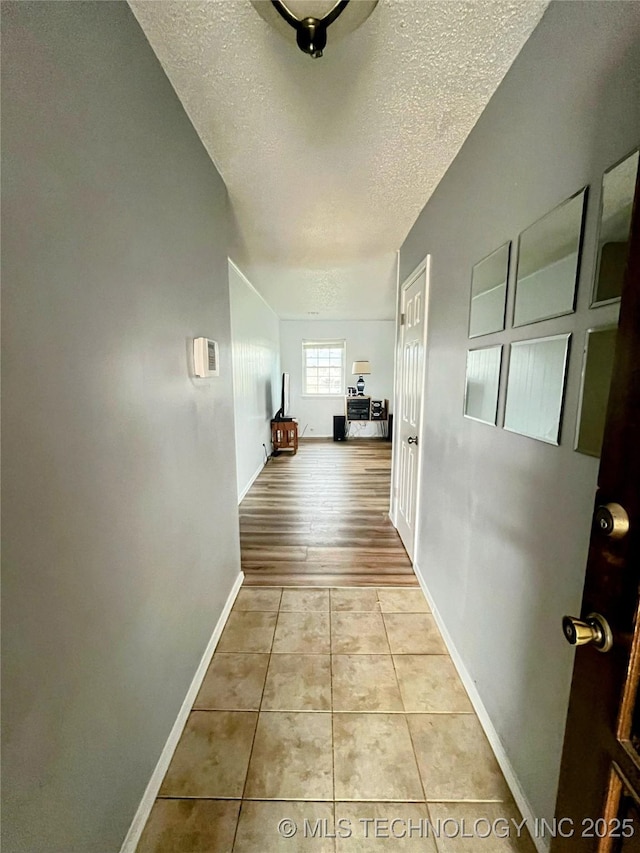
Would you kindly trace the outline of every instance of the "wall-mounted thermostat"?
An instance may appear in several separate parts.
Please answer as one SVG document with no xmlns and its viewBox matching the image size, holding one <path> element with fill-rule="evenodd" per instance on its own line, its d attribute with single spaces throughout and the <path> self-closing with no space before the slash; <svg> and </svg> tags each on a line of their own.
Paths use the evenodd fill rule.
<svg viewBox="0 0 640 853">
<path fill-rule="evenodd" d="M 196 376 L 202 378 L 214 377 L 219 376 L 219 351 L 217 342 L 203 337 L 193 339 L 194 349 L 194 367 Z"/>
</svg>

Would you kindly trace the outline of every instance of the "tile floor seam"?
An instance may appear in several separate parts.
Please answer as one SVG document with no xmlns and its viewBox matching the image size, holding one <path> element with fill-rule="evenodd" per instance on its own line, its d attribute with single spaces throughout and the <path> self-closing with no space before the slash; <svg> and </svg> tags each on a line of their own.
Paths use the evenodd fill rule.
<svg viewBox="0 0 640 853">
<path fill-rule="evenodd" d="M 462 798 L 458 797 L 450 799 L 442 798 L 429 798 L 426 802 L 431 804 L 448 803 L 483 804 L 505 804 L 510 802 L 510 799 L 470 798 Z"/>
<path fill-rule="evenodd" d="M 384 587 L 372 586 L 337 586 L 334 584 L 315 584 L 312 586 L 290 586 L 286 584 L 275 584 L 267 586 L 266 584 L 247 584 L 244 589 L 258 590 L 263 589 L 358 589 L 381 589 Z M 384 589 L 411 590 L 417 590 L 421 587 L 413 586 L 385 586 Z"/>
<path fill-rule="evenodd" d="M 391 660 L 398 690 L 401 700 L 404 713 L 406 713 L 406 704 L 404 698 L 393 655 L 391 652 Z M 391 645 L 387 628 L 385 621 L 383 617 L 383 624 L 385 633 L 390 650 L 391 650 Z M 378 591 L 377 591 L 379 596 L 379 589 Z"/>
<path fill-rule="evenodd" d="M 440 845 L 440 838 L 435 835 L 432 838 L 436 853 L 446 853 Z M 432 827 L 434 824 L 431 812 L 429 808 L 429 803 L 427 800 L 425 803 L 425 807 L 427 814 L 427 818 L 429 822 L 429 826 Z"/>
<path fill-rule="evenodd" d="M 333 713 L 350 714 L 386 714 L 412 716 L 418 715 L 443 716 L 475 716 L 475 711 L 416 711 L 373 709 L 363 709 L 349 710 L 337 709 L 333 710 L 329 709 L 272 708 L 212 708 L 198 707 L 195 711 L 206 713 L 218 712 L 241 713 L 261 713 L 265 714 L 280 713 L 323 714 Z"/>
<path fill-rule="evenodd" d="M 215 800 L 271 802 L 376 802 L 403 803 L 430 803 L 434 804 L 443 803 L 500 804 L 509 803 L 510 799 L 482 798 L 435 798 L 421 799 L 415 798 L 411 799 L 398 797 L 394 798 L 376 797 L 363 798 L 351 797 L 322 798 L 316 797 L 269 797 L 218 795 L 185 795 L 163 795 L 156 798 L 163 800 Z"/>
<path fill-rule="evenodd" d="M 333 792 L 333 800 L 334 804 L 333 815 L 334 823 L 335 821 L 336 781 L 336 750 L 335 745 L 336 741 L 335 734 L 335 718 L 333 696 L 333 655 L 329 654 L 329 671 L 331 678 L 330 686 L 331 688 L 331 781 Z M 331 649 L 331 618 L 329 618 L 329 649 Z"/>
<path fill-rule="evenodd" d="M 205 795 L 200 796 L 196 795 L 186 795 L 163 795 L 156 798 L 158 800 L 174 800 L 178 801 L 185 800 L 196 800 L 200 801 L 204 800 L 241 802 L 243 797 L 239 796 Z"/>
<path fill-rule="evenodd" d="M 407 729 L 415 763 L 417 770 L 421 788 L 424 796 L 425 805 L 429 818 L 430 814 L 428 808 L 426 790 L 419 763 L 415 745 L 407 718 L 405 700 L 402 692 L 394 658 L 392 653 L 391 658 L 393 667 L 400 694 L 403 707 L 405 710 L 404 715 L 405 724 Z M 391 649 L 390 641 L 388 635 L 386 623 L 383 617 L 384 630 L 387 635 L 387 640 Z"/>
<path fill-rule="evenodd" d="M 336 834 L 336 820 L 337 822 L 336 805 L 335 797 L 334 795 L 333 808 L 333 830 Z M 333 841 L 334 853 L 337 853 L 338 848 L 337 839 L 338 838 L 334 838 Z M 335 774 L 334 776 L 334 787 L 335 785 Z"/>
<path fill-rule="evenodd" d="M 331 656 L 334 653 L 333 650 L 334 643 L 333 642 L 334 637 L 333 618 L 333 611 L 329 611 L 329 631 L 330 635 L 329 642 L 329 652 Z"/>
<path fill-rule="evenodd" d="M 331 739 L 332 775 L 332 786 L 334 806 L 334 826 L 335 824 L 335 803 L 336 789 L 335 766 L 335 736 L 334 723 L 335 719 L 334 710 L 333 679 L 333 657 L 330 653 L 329 657 L 330 673 L 330 697 L 331 719 Z M 330 649 L 331 647 L 331 619 L 330 621 Z"/>
<path fill-rule="evenodd" d="M 273 613 L 277 612 L 292 613 L 313 613 L 372 614 L 376 613 L 382 615 L 433 615 L 429 612 L 415 610 L 391 611 L 376 610 L 340 609 L 327 608 L 325 609 L 292 609 L 270 608 L 256 608 L 249 610 L 245 609 L 234 609 L 235 613 Z M 337 588 L 327 588 L 330 589 L 339 589 Z"/>
<path fill-rule="evenodd" d="M 273 655 L 288 654 L 301 654 L 311 656 L 320 656 L 330 654 L 337 654 L 335 655 L 348 654 L 382 656 L 389 656 L 389 654 L 397 656 L 414 656 L 419 655 L 430 656 L 451 657 L 447 652 L 428 652 L 424 653 L 418 652 L 350 652 L 279 652 L 275 651 L 271 652 L 259 651 L 234 651 L 232 652 L 216 652 L 216 655 L 229 655 L 233 654 L 254 655 L 275 654 Z"/>
<path fill-rule="evenodd" d="M 335 803 L 375 803 L 382 802 L 392 804 L 423 804 L 426 802 L 421 799 L 393 798 L 376 797 L 374 798 L 359 798 L 361 799 L 344 797 L 336 799 Z"/>
<path fill-rule="evenodd" d="M 278 608 L 270 648 L 269 657 L 262 687 L 260 701 L 258 705 L 257 717 L 247 764 L 242 794 L 240 798 L 240 806 L 231 849 L 232 853 L 236 845 L 237 835 L 242 813 L 242 803 L 245 799 L 250 769 L 258 727 L 260 722 L 260 716 L 271 660 L 272 651 L 278 624 L 279 610 Z M 280 604 L 282 597 L 282 590 L 280 597 Z"/>
<path fill-rule="evenodd" d="M 238 831 L 242 814 L 242 810 L 243 802 L 245 802 L 244 797 L 239 798 L 239 805 L 238 814 L 234 831 L 234 834 L 231 846 L 231 853 L 235 849 Z M 248 776 L 248 765 L 247 767 L 247 777 L 245 777 L 245 788 L 246 786 L 246 779 Z M 256 728 L 257 730 L 257 723 Z M 254 737 L 255 739 L 255 732 Z"/>
</svg>

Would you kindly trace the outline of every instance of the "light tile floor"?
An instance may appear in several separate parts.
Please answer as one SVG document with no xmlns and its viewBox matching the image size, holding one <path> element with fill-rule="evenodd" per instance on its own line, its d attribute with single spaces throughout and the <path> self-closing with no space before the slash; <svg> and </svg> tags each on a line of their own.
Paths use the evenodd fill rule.
<svg viewBox="0 0 640 853">
<path fill-rule="evenodd" d="M 415 589 L 292 589 L 241 588 L 137 848 L 138 853 L 298 853 L 382 853 L 389 850 L 435 853 L 530 853 L 534 851 L 489 745 L 451 661 L 422 592 Z"/>
</svg>

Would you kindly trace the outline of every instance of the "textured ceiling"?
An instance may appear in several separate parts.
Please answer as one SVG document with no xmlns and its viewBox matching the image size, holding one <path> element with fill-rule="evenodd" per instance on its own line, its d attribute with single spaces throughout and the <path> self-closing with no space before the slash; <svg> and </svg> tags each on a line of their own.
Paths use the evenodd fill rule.
<svg viewBox="0 0 640 853">
<path fill-rule="evenodd" d="M 361 28 L 332 42 L 330 27 L 325 57 L 315 60 L 303 55 L 295 45 L 293 29 L 289 42 L 266 22 L 248 0 L 169 0 L 128 0 L 228 189 L 238 229 L 232 257 L 281 317 L 352 318 L 386 319 L 394 317 L 395 253 L 548 4 L 539 0 L 381 0 Z"/>
</svg>

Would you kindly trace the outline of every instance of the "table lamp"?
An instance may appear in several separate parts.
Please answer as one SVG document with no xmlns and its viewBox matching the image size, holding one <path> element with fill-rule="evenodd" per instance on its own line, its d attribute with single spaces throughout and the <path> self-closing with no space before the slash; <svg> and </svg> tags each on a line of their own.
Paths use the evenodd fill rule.
<svg viewBox="0 0 640 853">
<path fill-rule="evenodd" d="M 352 367 L 352 375 L 359 375 L 356 385 L 358 392 L 358 396 L 363 396 L 364 394 L 365 383 L 363 375 L 368 375 L 371 373 L 370 364 L 368 361 L 354 361 Z"/>
</svg>

